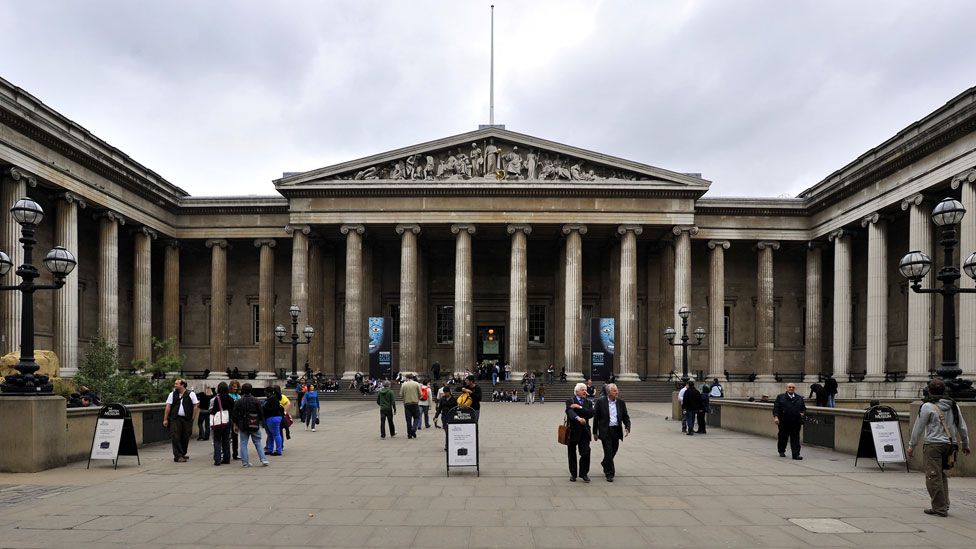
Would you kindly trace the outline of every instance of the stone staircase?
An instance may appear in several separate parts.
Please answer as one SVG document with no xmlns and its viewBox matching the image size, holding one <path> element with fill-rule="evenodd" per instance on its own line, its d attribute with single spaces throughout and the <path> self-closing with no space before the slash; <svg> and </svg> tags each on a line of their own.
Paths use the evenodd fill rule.
<svg viewBox="0 0 976 549">
<path fill-rule="evenodd" d="M 617 382 L 620 393 L 620 397 L 629 402 L 671 402 L 671 396 L 674 389 L 674 384 L 670 382 L 658 381 Z M 375 402 L 376 394 L 364 395 L 355 389 L 349 389 L 347 384 L 344 388 L 334 393 L 319 392 L 320 402 L 337 401 L 354 401 Z M 575 383 L 568 382 L 564 383 L 557 381 L 553 385 L 545 384 L 545 396 L 546 402 L 563 402 L 572 395 Z M 478 382 L 482 389 L 484 402 L 490 402 L 492 390 L 503 390 L 510 394 L 513 389 L 518 391 L 520 402 L 524 399 L 520 381 L 501 381 L 493 388 L 490 380 Z M 603 382 L 594 382 L 598 395 Z M 394 384 L 392 388 L 394 392 L 398 392 L 399 386 Z M 289 390 L 288 397 L 292 397 L 294 392 Z"/>
</svg>

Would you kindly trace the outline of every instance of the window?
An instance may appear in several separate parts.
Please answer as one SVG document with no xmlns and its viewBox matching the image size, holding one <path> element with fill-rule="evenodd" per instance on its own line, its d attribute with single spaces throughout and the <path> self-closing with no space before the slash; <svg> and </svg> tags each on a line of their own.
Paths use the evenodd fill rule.
<svg viewBox="0 0 976 549">
<path fill-rule="evenodd" d="M 725 305 L 723 309 L 724 321 L 724 345 L 729 346 L 731 345 L 731 306 Z"/>
<path fill-rule="evenodd" d="M 582 336 L 584 345 L 591 345 L 591 336 L 590 327 L 593 316 L 593 305 L 584 305 L 582 308 Z"/>
<path fill-rule="evenodd" d="M 392 343 L 400 343 L 400 304 L 390 304 L 389 308 L 391 320 L 392 332 Z"/>
<path fill-rule="evenodd" d="M 546 305 L 529 305 L 528 310 L 528 341 L 531 343 L 544 344 L 546 339 Z"/>
<path fill-rule="evenodd" d="M 454 340 L 454 305 L 437 306 L 436 342 L 439 344 L 452 344 Z"/>
<path fill-rule="evenodd" d="M 256 303 L 251 305 L 252 327 L 252 344 L 259 344 L 260 342 L 260 305 Z"/>
</svg>

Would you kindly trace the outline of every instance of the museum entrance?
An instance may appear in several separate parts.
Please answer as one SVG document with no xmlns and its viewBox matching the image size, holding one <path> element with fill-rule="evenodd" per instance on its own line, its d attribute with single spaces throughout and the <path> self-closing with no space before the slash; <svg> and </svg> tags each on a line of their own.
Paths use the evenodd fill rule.
<svg viewBox="0 0 976 549">
<path fill-rule="evenodd" d="M 478 334 L 477 347 L 477 360 L 480 365 L 484 360 L 492 361 L 496 361 L 500 364 L 504 364 L 505 340 L 505 330 L 504 326 L 496 325 L 479 325 L 477 329 Z"/>
</svg>

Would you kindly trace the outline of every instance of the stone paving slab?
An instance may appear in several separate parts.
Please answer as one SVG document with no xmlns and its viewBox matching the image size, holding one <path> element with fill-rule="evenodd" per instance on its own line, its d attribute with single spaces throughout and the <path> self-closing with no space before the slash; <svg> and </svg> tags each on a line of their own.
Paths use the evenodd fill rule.
<svg viewBox="0 0 976 549">
<path fill-rule="evenodd" d="M 378 435 L 378 412 L 370 402 L 332 402 L 323 405 L 321 428 L 314 434 L 296 425 L 282 457 L 272 457 L 271 467 L 212 466 L 210 443 L 191 441 L 190 462 L 174 464 L 167 444 L 142 449 L 142 467 L 125 457 L 117 470 L 99 462 L 86 471 L 84 462 L 37 474 L 0 474 L 0 547 L 296 547 L 843 547 L 864 546 L 971 547 L 976 545 L 976 479 L 950 479 L 953 510 L 947 519 L 922 514 L 928 502 L 922 475 L 892 468 L 885 472 L 863 464 L 855 469 L 852 457 L 813 447 L 804 447 L 802 462 L 778 458 L 773 440 L 716 429 L 695 437 L 681 435 L 678 424 L 664 419 L 671 412 L 668 404 L 631 403 L 634 433 L 621 444 L 616 482 L 608 484 L 599 472 L 602 449 L 594 444 L 590 483 L 569 483 L 565 448 L 555 443 L 555 428 L 562 420 L 562 405 L 485 404 L 480 429 L 481 455 L 480 477 L 474 470 L 458 470 L 446 477 L 442 430 L 422 430 L 417 440 L 406 440 L 402 416 L 397 415 L 398 437 L 381 440 Z M 815 533 L 796 525 L 804 519 L 836 521 L 851 533 Z"/>
</svg>

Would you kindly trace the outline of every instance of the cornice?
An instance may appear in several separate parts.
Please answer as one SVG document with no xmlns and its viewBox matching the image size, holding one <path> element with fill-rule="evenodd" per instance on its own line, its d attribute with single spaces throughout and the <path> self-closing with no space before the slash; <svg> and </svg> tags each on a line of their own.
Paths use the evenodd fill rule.
<svg viewBox="0 0 976 549">
<path fill-rule="evenodd" d="M 728 198 L 703 198 L 696 201 L 695 206 L 696 215 L 753 216 L 804 217 L 810 215 L 807 206 L 805 199 L 789 198 L 761 198 L 732 197 Z"/>
<path fill-rule="evenodd" d="M 531 182 L 525 183 L 463 182 L 425 182 L 419 183 L 389 180 L 369 181 L 339 181 L 299 187 L 278 187 L 279 193 L 288 198 L 387 197 L 422 196 L 443 197 L 592 197 L 646 198 L 680 198 L 696 200 L 704 193 L 705 189 L 676 187 L 657 184 L 641 185 L 637 182 L 594 184 L 593 182 L 556 184 Z"/>
</svg>

